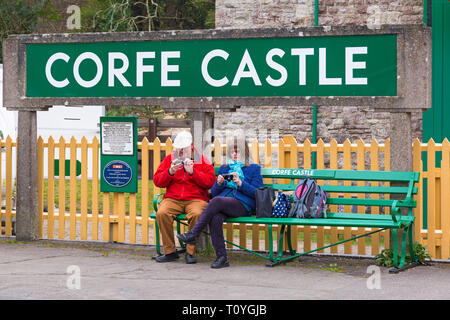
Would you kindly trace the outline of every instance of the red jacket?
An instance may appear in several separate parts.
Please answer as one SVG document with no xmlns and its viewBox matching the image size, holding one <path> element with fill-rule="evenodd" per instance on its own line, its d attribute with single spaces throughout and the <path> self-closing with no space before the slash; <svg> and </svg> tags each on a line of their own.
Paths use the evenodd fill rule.
<svg viewBox="0 0 450 320">
<path fill-rule="evenodd" d="M 173 198 L 179 200 L 191 200 L 200 199 L 205 201 L 209 201 L 209 190 L 214 184 L 216 179 L 213 165 L 202 155 L 200 163 L 194 163 L 192 176 L 182 168 L 175 172 L 175 173 L 172 177 L 169 173 L 169 169 L 171 165 L 172 156 L 168 155 L 164 159 L 159 166 L 154 176 L 153 181 L 156 186 L 162 188 L 166 188 L 165 198 Z"/>
</svg>

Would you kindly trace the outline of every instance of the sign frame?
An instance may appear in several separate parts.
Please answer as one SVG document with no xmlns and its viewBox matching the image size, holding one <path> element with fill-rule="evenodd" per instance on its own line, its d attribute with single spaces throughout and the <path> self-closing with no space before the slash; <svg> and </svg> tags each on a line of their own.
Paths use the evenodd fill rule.
<svg viewBox="0 0 450 320">
<path fill-rule="evenodd" d="M 349 106 L 367 106 L 386 111 L 399 110 L 404 112 L 420 109 L 428 109 L 431 105 L 431 31 L 422 25 L 384 25 L 377 28 L 370 28 L 366 26 L 306 27 L 300 28 L 236 29 L 189 30 L 124 33 L 85 33 L 41 35 L 20 35 L 8 37 L 4 43 L 5 76 L 4 87 L 4 106 L 10 110 L 44 110 L 53 105 L 159 105 L 168 111 L 195 111 L 212 112 L 218 110 L 233 110 L 239 106 L 290 106 L 294 105 Z M 32 44 L 83 43 L 196 40 L 221 39 L 286 38 L 300 37 L 345 36 L 361 35 L 368 36 L 382 34 L 397 34 L 397 96 L 270 96 L 256 97 L 252 96 L 240 97 L 39 97 L 26 97 L 26 45 Z"/>
</svg>

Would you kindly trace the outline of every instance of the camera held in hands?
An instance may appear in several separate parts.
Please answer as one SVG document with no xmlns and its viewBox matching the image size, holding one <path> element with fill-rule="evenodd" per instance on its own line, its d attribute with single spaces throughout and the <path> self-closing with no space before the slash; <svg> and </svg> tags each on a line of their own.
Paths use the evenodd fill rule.
<svg viewBox="0 0 450 320">
<path fill-rule="evenodd" d="M 225 174 L 223 175 L 222 175 L 225 180 L 229 182 L 233 181 L 234 175 L 232 174 Z"/>
<path fill-rule="evenodd" d="M 184 163 L 184 161 L 180 159 L 176 159 L 172 161 L 173 166 L 174 165 L 178 165 L 182 163 L 183 165 Z"/>
</svg>

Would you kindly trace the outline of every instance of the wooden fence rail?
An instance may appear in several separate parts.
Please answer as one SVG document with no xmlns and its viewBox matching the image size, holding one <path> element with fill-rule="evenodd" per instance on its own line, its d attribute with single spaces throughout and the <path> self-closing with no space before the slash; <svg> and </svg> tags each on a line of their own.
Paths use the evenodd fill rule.
<svg viewBox="0 0 450 320">
<path fill-rule="evenodd" d="M 67 141 L 61 138 L 57 141 L 50 137 L 48 141 L 38 138 L 39 232 L 41 238 L 58 239 L 116 241 L 126 243 L 154 244 L 154 221 L 148 217 L 152 207 L 153 196 L 162 191 L 149 180 L 149 159 L 153 162 L 150 166 L 155 170 L 164 157 L 172 152 L 172 141 L 168 138 L 164 144 L 157 138 L 151 143 L 145 138 L 137 146 L 143 157 L 137 194 L 101 193 L 99 189 L 99 142 L 97 138 L 89 142 L 84 138 L 80 141 L 73 139 Z M 342 143 L 332 140 L 329 144 L 319 140 L 316 145 L 307 140 L 300 144 L 292 136 L 285 136 L 276 143 L 267 140 L 262 142 L 255 140 L 249 143 L 252 160 L 264 167 L 297 168 L 312 168 L 312 152 L 316 153 L 316 169 L 389 170 L 390 148 L 389 138 L 382 144 L 375 140 L 368 144 L 360 140 L 352 144 L 348 139 Z M 414 170 L 422 172 L 417 197 L 418 207 L 415 211 L 416 221 L 415 239 L 427 246 L 433 258 L 449 259 L 450 241 L 450 147 L 447 140 L 438 145 L 431 141 L 426 145 L 416 140 L 413 145 L 414 161 Z M 296 249 L 309 250 L 366 232 L 366 228 L 337 228 L 298 226 L 293 230 L 292 235 Z M 262 225 L 236 225 L 226 224 L 224 228 L 226 239 L 238 241 L 241 246 L 258 250 L 265 250 L 269 247 L 267 229 Z M 11 236 L 12 223 L 15 216 L 12 206 L 13 184 L 11 177 L 12 159 L 11 155 L 17 144 L 9 138 L 0 142 L 5 151 L 1 156 L 7 158 L 0 171 L 0 179 L 6 175 L 5 208 L 0 212 L 5 225 L 1 235 Z M 369 240 L 361 239 L 326 249 L 321 252 L 366 255 L 375 255 L 390 245 L 390 234 L 386 231 L 372 235 Z M 217 166 L 224 162 L 226 145 L 217 139 L 212 146 L 214 157 L 211 161 Z M 70 159 L 70 176 L 55 176 L 54 159 Z M 359 213 L 369 213 L 364 205 L 344 209 Z M 66 172 L 66 161 L 58 161 L 59 172 Z M 81 162 L 81 176 L 76 175 L 76 160 Z M 423 159 L 426 151 L 428 167 L 424 170 Z M 440 165 L 436 166 L 435 154 L 439 154 Z M 389 215 L 389 208 L 381 208 L 374 212 L 380 210 Z M 343 209 L 334 205 L 329 210 L 338 211 Z M 44 164 L 48 173 L 44 179 Z M 362 193 L 354 197 L 369 197 Z M 427 208 L 421 207 L 426 202 Z"/>
</svg>

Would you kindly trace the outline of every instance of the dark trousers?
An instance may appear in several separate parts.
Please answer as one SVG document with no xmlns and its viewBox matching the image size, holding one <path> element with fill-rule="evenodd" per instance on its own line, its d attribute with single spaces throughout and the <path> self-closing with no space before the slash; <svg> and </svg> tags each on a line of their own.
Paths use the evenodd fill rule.
<svg viewBox="0 0 450 320">
<path fill-rule="evenodd" d="M 214 197 L 209 203 L 201 215 L 198 221 L 190 231 L 197 237 L 200 236 L 202 230 L 209 224 L 210 229 L 211 241 L 216 253 L 217 257 L 226 256 L 226 251 L 223 230 L 223 226 L 224 220 L 228 217 L 234 217 L 247 216 L 248 212 L 239 200 L 229 197 Z"/>
</svg>

